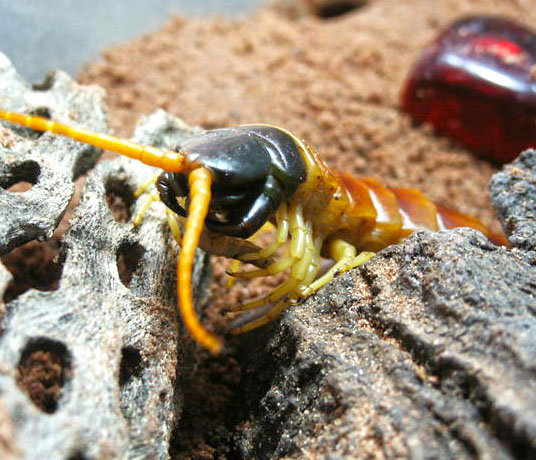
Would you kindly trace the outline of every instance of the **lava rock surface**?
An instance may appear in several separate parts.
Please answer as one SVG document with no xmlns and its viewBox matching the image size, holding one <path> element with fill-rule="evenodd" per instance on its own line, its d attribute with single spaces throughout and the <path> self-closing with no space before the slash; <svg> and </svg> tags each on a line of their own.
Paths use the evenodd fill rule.
<svg viewBox="0 0 536 460">
<path fill-rule="evenodd" d="M 530 251 L 536 251 L 536 150 L 530 149 L 521 153 L 515 161 L 504 167 L 502 171 L 494 175 L 490 185 L 492 202 L 499 215 L 503 226 L 509 234 L 509 239 L 512 245 Z"/>
<path fill-rule="evenodd" d="M 536 275 L 534 254 L 494 246 L 475 230 L 457 229 L 447 232 L 414 234 L 402 244 L 387 248 L 359 269 L 343 275 L 298 306 L 289 309 L 267 339 L 250 358 L 244 394 L 257 396 L 251 401 L 252 419 L 244 425 L 238 441 L 241 458 L 532 458 L 536 452 L 536 426 L 533 415 L 536 408 L 534 365 L 536 361 Z"/>
</svg>

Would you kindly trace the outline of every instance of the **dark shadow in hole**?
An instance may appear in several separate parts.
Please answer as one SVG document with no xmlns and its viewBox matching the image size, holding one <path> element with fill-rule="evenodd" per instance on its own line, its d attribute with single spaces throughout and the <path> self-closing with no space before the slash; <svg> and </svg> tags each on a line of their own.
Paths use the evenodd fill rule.
<svg viewBox="0 0 536 460">
<path fill-rule="evenodd" d="M 79 155 L 73 167 L 72 181 L 76 181 L 87 174 L 95 165 L 100 158 L 101 158 L 102 152 L 101 150 L 96 148 L 89 145 L 84 144 L 86 148 L 81 155 Z"/>
<path fill-rule="evenodd" d="M 145 251 L 144 247 L 138 243 L 132 242 L 124 243 L 119 247 L 116 260 L 119 277 L 125 287 L 129 288 L 134 274 L 138 268 L 141 260 Z"/>
<path fill-rule="evenodd" d="M 63 343 L 42 337 L 29 340 L 22 352 L 18 367 L 17 385 L 27 393 L 34 404 L 45 413 L 54 413 L 57 409 L 62 390 L 67 380 L 71 378 L 72 373 L 71 366 L 71 357 L 69 351 Z"/>
<path fill-rule="evenodd" d="M 11 192 L 18 193 L 22 193 L 27 191 L 33 187 L 38 181 L 41 172 L 41 168 L 37 162 L 30 160 L 10 165 L 6 165 L 0 173 L 0 187 Z"/>
<path fill-rule="evenodd" d="M 63 249 L 59 239 L 54 238 L 43 242 L 35 240 L 27 243 L 14 249 L 1 257 L 1 261 L 12 274 L 13 278 L 9 284 L 4 294 L 4 302 L 10 302 L 25 292 L 30 289 L 36 289 L 42 291 L 53 291 L 58 289 L 64 265 L 66 253 Z"/>
<path fill-rule="evenodd" d="M 316 15 L 322 18 L 327 19 L 338 17 L 360 8 L 367 4 L 366 0 L 329 0 L 322 2 L 316 7 Z"/>
<path fill-rule="evenodd" d="M 142 368 L 142 357 L 138 349 L 132 346 L 124 346 L 121 350 L 121 359 L 119 373 L 119 383 L 121 387 L 122 387 L 129 382 L 134 378 L 140 377 Z"/>
<path fill-rule="evenodd" d="M 68 457 L 67 460 L 89 460 L 89 459 L 83 452 L 79 451 L 78 451 Z"/>
<path fill-rule="evenodd" d="M 22 137 L 32 140 L 36 140 L 42 136 L 45 132 L 35 130 L 22 126 L 12 124 L 10 127 L 16 134 Z M 51 118 L 49 109 L 45 107 L 39 107 L 28 112 L 29 115 L 33 115 L 40 116 L 46 118 Z"/>
<path fill-rule="evenodd" d="M 126 181 L 120 178 L 112 177 L 107 179 L 105 186 L 105 195 L 107 204 L 116 221 L 123 223 L 129 222 L 132 211 L 132 206 L 134 202 L 134 197 L 132 189 Z"/>
<path fill-rule="evenodd" d="M 43 81 L 39 83 L 36 83 L 32 84 L 32 89 L 35 91 L 46 91 L 51 89 L 54 83 L 55 79 L 55 73 L 56 72 L 52 71 L 47 73 Z"/>
</svg>

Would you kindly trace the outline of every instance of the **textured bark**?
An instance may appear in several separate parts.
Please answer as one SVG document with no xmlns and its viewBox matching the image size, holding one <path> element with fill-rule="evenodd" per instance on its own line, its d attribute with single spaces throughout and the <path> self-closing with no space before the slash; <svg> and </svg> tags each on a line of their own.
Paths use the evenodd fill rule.
<svg viewBox="0 0 536 460">
<path fill-rule="evenodd" d="M 524 152 L 512 163 L 504 167 L 503 171 L 494 176 L 490 186 L 493 204 L 498 213 L 502 223 L 510 235 L 510 240 L 513 246 L 528 250 L 536 250 L 536 150 L 530 149 Z"/>
<path fill-rule="evenodd" d="M 273 337 L 256 354 L 250 364 L 248 392 L 258 396 L 258 406 L 251 421 L 243 431 L 240 442 L 243 458 L 278 458 L 287 455 L 293 458 L 321 458 L 329 454 L 336 458 L 533 458 L 536 454 L 536 382 L 534 376 L 536 357 L 536 275 L 534 254 L 492 246 L 480 233 L 464 229 L 449 232 L 415 234 L 401 245 L 391 247 L 381 252 L 363 267 L 342 276 L 284 316 Z"/>
</svg>

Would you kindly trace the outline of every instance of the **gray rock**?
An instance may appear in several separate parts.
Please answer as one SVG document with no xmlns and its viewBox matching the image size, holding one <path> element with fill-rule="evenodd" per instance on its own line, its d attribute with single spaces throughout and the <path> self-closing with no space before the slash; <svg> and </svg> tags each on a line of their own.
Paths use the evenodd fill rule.
<svg viewBox="0 0 536 460">
<path fill-rule="evenodd" d="M 515 161 L 504 167 L 502 171 L 494 175 L 490 185 L 491 199 L 513 246 L 529 250 L 536 250 L 536 150 L 530 149 L 521 153 Z"/>
<path fill-rule="evenodd" d="M 268 339 L 249 360 L 245 394 L 251 394 L 252 417 L 239 436 L 238 444 L 242 458 L 323 458 L 331 454 L 335 458 L 430 458 L 438 459 L 483 458 L 533 458 L 536 454 L 536 381 L 534 372 L 536 360 L 536 259 L 522 251 L 495 247 L 476 231 L 459 229 L 451 232 L 415 234 L 402 244 L 387 248 L 362 267 L 341 276 L 301 304 L 292 308 L 270 332 Z"/>
<path fill-rule="evenodd" d="M 126 159 L 100 163 L 90 174 L 64 240 L 66 255 L 59 289 L 52 292 L 29 290 L 5 306 L 0 341 L 0 419 L 3 427 L 0 431 L 0 456 L 29 459 L 120 458 L 167 459 L 170 436 L 181 411 L 181 394 L 175 390 L 179 364 L 179 329 L 176 306 L 174 269 L 178 248 L 168 232 L 162 207 L 154 206 L 137 229 L 129 219 L 117 220 L 106 198 L 119 194 L 126 203 L 127 218 L 131 216 L 132 192 L 153 173 L 153 169 Z M 1 152 L 0 163 L 4 185 L 14 180 L 7 174 L 23 162 L 32 162 L 40 171 L 33 189 L 17 194 L 1 190 L 0 242 L 3 252 L 30 239 L 50 237 L 70 201 L 74 190 L 73 181 L 97 157 L 94 149 L 48 133 L 34 139 L 34 132 L 15 128 L 2 139 L 12 138 L 11 145 Z M 104 111 L 101 104 L 102 90 L 80 87 L 64 74 L 56 72 L 46 89 L 36 90 L 25 85 L 2 56 L 0 82 L 3 108 L 21 110 L 45 107 L 54 119 L 75 121 L 90 128 L 104 130 Z M 135 140 L 156 145 L 172 144 L 196 131 L 162 113 L 158 113 L 144 121 L 135 134 Z M 204 274 L 206 257 L 200 255 L 194 274 L 196 285 Z M 0 291 L 4 290 L 10 277 L 1 266 Z M 16 177 L 29 180 L 23 173 Z"/>
<path fill-rule="evenodd" d="M 9 126 L 17 138 L 6 139 L 0 147 L 0 208 L 2 215 L 0 222 L 0 254 L 7 252 L 17 246 L 34 239 L 49 239 L 65 212 L 74 192 L 73 180 L 93 165 L 100 153 L 92 147 L 49 133 L 41 134 L 2 122 L 2 126 Z M 105 131 L 106 119 L 103 104 L 104 91 L 97 87 L 82 87 L 63 72 L 52 72 L 44 85 L 32 87 L 22 80 L 6 57 L 0 53 L 0 105 L 5 110 L 48 115 L 56 121 L 81 124 L 91 130 Z M 35 185 L 25 193 L 12 193 L 5 189 L 22 180 Z"/>
</svg>

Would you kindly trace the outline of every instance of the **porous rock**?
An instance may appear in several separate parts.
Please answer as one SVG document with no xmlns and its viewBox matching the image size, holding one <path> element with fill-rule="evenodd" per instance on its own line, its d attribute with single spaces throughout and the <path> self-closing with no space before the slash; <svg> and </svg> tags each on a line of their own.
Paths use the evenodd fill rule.
<svg viewBox="0 0 536 460">
<path fill-rule="evenodd" d="M 529 250 L 536 250 L 536 150 L 530 149 L 521 153 L 515 161 L 504 167 L 502 171 L 494 175 L 490 185 L 491 199 L 504 227 L 509 235 L 509 240 L 513 246 Z"/>
<path fill-rule="evenodd" d="M 179 329 L 176 307 L 174 267 L 178 249 L 168 232 L 162 207 L 154 206 L 138 228 L 132 226 L 132 191 L 156 171 L 133 161 L 122 159 L 100 163 L 90 174 L 64 240 L 66 254 L 59 290 L 48 292 L 30 290 L 4 306 L 0 344 L 0 457 L 32 459 L 169 458 L 168 449 L 171 433 L 178 419 L 181 403 L 175 385 L 179 367 Z M 0 239 L 2 252 L 31 239 L 49 237 L 65 211 L 74 190 L 72 181 L 97 155 L 93 149 L 51 134 L 36 135 L 28 130 L 13 128 L 11 145 L 1 152 L 0 165 L 4 173 L 22 162 L 34 162 L 40 170 L 32 190 L 16 194 L 2 189 L 1 200 Z M 1 57 L 0 92 L 4 109 L 27 110 L 35 107 L 46 108 L 51 117 L 103 131 L 104 119 L 100 90 L 80 87 L 64 74 L 56 72 L 45 87 L 36 90 L 23 83 L 5 58 Z M 144 121 L 135 134 L 136 141 L 169 147 L 195 131 L 159 111 Z M 193 275 L 196 285 L 204 273 L 205 257 L 201 255 Z M 127 219 L 115 217 L 113 204 L 123 200 Z M 2 266 L 0 280 L 3 291 L 10 277 Z"/>
<path fill-rule="evenodd" d="M 22 127 L 11 127 L 14 136 L 4 136 L 4 140 L 0 145 L 0 207 L 2 214 L 0 221 L 0 253 L 5 253 L 17 246 L 34 239 L 49 239 L 65 212 L 74 192 L 74 180 L 96 162 L 99 153 L 95 148 L 66 138 L 48 133 L 40 134 Z M 51 73 L 43 84 L 31 86 L 20 77 L 6 56 L 0 53 L 0 105 L 1 109 L 48 116 L 57 121 L 80 124 L 95 131 L 105 131 L 106 117 L 103 105 L 104 90 L 95 86 L 81 86 L 64 73 L 59 71 Z M 30 182 L 34 186 L 24 194 L 8 192 L 7 188 L 21 181 Z"/>
</svg>

